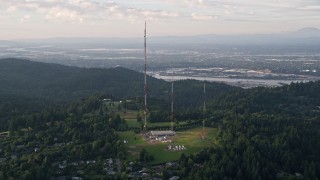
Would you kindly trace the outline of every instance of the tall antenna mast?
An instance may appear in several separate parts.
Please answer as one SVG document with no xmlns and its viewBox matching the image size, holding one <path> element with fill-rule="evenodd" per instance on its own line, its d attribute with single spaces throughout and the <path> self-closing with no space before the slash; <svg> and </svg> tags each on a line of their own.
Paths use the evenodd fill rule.
<svg viewBox="0 0 320 180">
<path fill-rule="evenodd" d="M 171 86 L 172 84 L 171 91 L 171 129 L 173 132 L 173 123 L 174 119 L 173 108 L 173 103 L 174 93 L 173 89 L 174 85 L 173 76 L 173 71 L 172 73 L 172 81 Z"/>
<path fill-rule="evenodd" d="M 206 112 L 206 84 L 204 80 L 204 87 L 203 85 L 204 90 L 203 88 L 204 92 L 204 103 L 203 110 L 204 116 Z M 205 119 L 203 119 L 203 139 L 204 137 L 204 131 L 205 123 Z"/>
<path fill-rule="evenodd" d="M 205 113 L 206 109 L 206 84 L 204 80 L 204 103 L 203 110 Z"/>
<path fill-rule="evenodd" d="M 144 57 L 145 55 L 144 60 L 145 60 L 144 71 L 144 129 L 146 132 L 147 128 L 147 71 L 146 73 L 147 67 L 147 57 L 146 52 L 147 52 L 146 33 L 147 33 L 146 28 L 146 21 L 145 21 L 144 38 Z"/>
</svg>

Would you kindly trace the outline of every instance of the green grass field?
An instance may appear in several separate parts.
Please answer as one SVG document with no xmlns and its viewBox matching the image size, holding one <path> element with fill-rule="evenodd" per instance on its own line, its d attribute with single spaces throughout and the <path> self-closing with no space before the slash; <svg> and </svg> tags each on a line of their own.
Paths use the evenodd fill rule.
<svg viewBox="0 0 320 180">
<path fill-rule="evenodd" d="M 136 117 L 138 113 L 138 111 L 127 110 L 125 111 L 118 111 L 119 115 L 126 120 L 127 123 L 129 128 L 133 128 L 132 127 L 136 128 L 140 128 L 141 126 L 139 122 L 138 123 Z M 166 126 L 170 127 L 171 126 L 171 122 L 160 122 L 152 123 L 148 122 L 148 127 L 161 127 Z M 185 121 L 183 122 L 179 122 L 179 124 L 175 124 L 174 122 L 174 126 L 179 125 L 184 125 L 188 123 Z"/>
<path fill-rule="evenodd" d="M 136 118 L 138 111 L 126 110 L 125 112 L 123 111 L 119 112 L 120 117 L 125 119 L 127 123 L 129 128 L 133 127 L 136 128 L 140 128 L 140 123 L 136 121 L 138 120 Z"/>
<path fill-rule="evenodd" d="M 140 128 L 141 126 L 142 125 L 138 122 L 137 121 L 137 115 L 139 112 L 140 111 L 135 111 L 122 108 L 119 111 L 118 107 L 120 104 L 120 102 L 105 102 L 104 105 L 107 106 L 109 112 L 113 111 L 114 112 L 120 115 L 120 117 L 125 119 L 127 123 L 129 128 Z M 171 122 L 160 122 L 152 123 L 148 122 L 148 127 L 154 127 L 152 128 L 159 127 L 167 126 L 169 127 L 171 126 Z M 187 122 L 185 121 L 183 122 L 179 122 L 179 124 L 174 123 L 174 126 L 178 126 L 187 124 Z M 142 112 L 139 113 L 142 115 Z M 95 112 L 98 113 L 98 112 L 99 111 Z"/>
<path fill-rule="evenodd" d="M 150 163 L 154 164 L 178 160 L 181 154 L 184 153 L 188 155 L 198 152 L 202 149 L 206 147 L 214 146 L 218 130 L 217 128 L 205 128 L 205 135 L 206 139 L 202 140 L 201 138 L 202 132 L 202 128 L 198 128 L 185 131 L 177 132 L 177 135 L 174 137 L 173 142 L 174 145 L 184 145 L 187 149 L 183 151 L 175 151 L 167 150 L 166 148 L 168 144 L 166 143 L 161 143 L 151 144 L 146 141 L 142 138 L 140 134 L 136 134 L 131 131 L 123 132 L 118 132 L 121 139 L 129 141 L 130 142 L 124 145 L 127 149 L 128 155 L 128 160 L 134 160 L 139 158 L 139 153 L 141 149 L 145 148 L 148 153 L 154 156 L 155 160 Z"/>
<path fill-rule="evenodd" d="M 127 150 L 128 160 L 134 160 L 139 158 L 139 154 L 141 149 L 145 148 L 148 153 L 154 156 L 155 160 L 150 163 L 152 164 L 156 164 L 165 162 L 178 160 L 182 153 L 189 155 L 201 151 L 203 148 L 213 146 L 215 145 L 218 129 L 214 128 L 205 128 L 205 135 L 206 139 L 203 140 L 201 137 L 203 132 L 201 127 L 193 129 L 179 132 L 178 131 L 176 136 L 173 139 L 173 145 L 182 145 L 186 147 L 186 150 L 181 151 L 177 151 L 167 150 L 168 143 L 161 143 L 151 144 L 143 139 L 140 134 L 136 134 L 132 131 L 118 132 L 121 140 L 125 140 L 130 142 L 124 145 Z M 113 111 L 119 113 L 120 116 L 125 119 L 129 127 L 136 127 L 140 129 L 141 125 L 136 119 L 137 115 L 139 111 L 126 110 L 124 109 L 119 110 L 118 108 L 119 102 L 112 102 L 112 106 L 110 103 L 105 103 L 108 107 L 109 111 Z M 171 122 L 160 122 L 158 123 L 148 123 L 148 127 L 171 126 Z M 187 122 L 180 122 L 179 125 L 187 124 Z"/>
</svg>

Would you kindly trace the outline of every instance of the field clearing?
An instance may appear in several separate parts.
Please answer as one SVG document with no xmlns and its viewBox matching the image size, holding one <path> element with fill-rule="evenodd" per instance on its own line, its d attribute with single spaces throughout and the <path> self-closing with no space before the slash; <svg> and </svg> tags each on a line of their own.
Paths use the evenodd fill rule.
<svg viewBox="0 0 320 180">
<path fill-rule="evenodd" d="M 126 113 L 121 112 L 120 115 L 121 117 L 125 119 L 127 123 L 129 128 L 140 128 L 143 123 L 143 118 L 141 123 L 139 122 L 137 122 L 137 115 L 138 111 L 126 111 Z M 167 126 L 171 126 L 171 122 L 153 122 L 155 123 L 148 122 L 148 127 L 152 128 L 159 127 Z M 188 124 L 188 122 L 186 121 L 181 121 L 183 122 L 179 122 L 179 124 L 173 123 L 173 126 L 179 126 Z"/>
<path fill-rule="evenodd" d="M 139 158 L 139 153 L 144 147 L 148 153 L 154 156 L 155 160 L 149 163 L 155 164 L 178 160 L 182 153 L 189 155 L 200 151 L 204 148 L 214 146 L 216 142 L 216 137 L 218 132 L 218 128 L 205 128 L 205 139 L 201 139 L 202 133 L 202 128 L 196 128 L 194 129 L 178 132 L 174 138 L 173 145 L 184 145 L 187 149 L 182 151 L 178 151 L 168 150 L 167 147 L 168 143 L 164 143 L 158 142 L 160 143 L 151 144 L 143 139 L 140 134 L 136 134 L 131 131 L 121 132 L 117 132 L 121 140 L 126 140 L 129 142 L 124 145 L 127 150 L 128 156 L 128 160 L 134 160 Z"/>
<path fill-rule="evenodd" d="M 171 126 L 171 122 L 156 122 L 154 123 L 148 123 L 149 128 L 150 127 L 165 126 Z M 182 121 L 184 122 L 179 122 L 179 124 L 173 123 L 174 126 L 178 126 L 188 124 L 186 121 Z"/>
<path fill-rule="evenodd" d="M 148 127 L 152 128 L 161 127 L 168 126 L 166 127 L 171 127 L 171 122 L 160 122 L 152 123 L 148 122 Z M 127 123 L 129 128 L 133 127 L 136 128 L 140 128 L 141 126 L 139 122 L 138 123 L 136 119 L 125 119 Z M 183 121 L 178 124 L 174 123 L 173 126 L 176 127 L 174 126 L 179 126 L 189 124 L 185 121 Z M 141 123 L 143 123 L 142 121 Z"/>
<path fill-rule="evenodd" d="M 138 111 L 126 110 L 122 110 L 124 111 L 120 111 L 118 112 L 120 116 L 121 117 L 127 120 L 128 119 L 137 121 L 136 120 L 136 116 L 137 118 Z"/>
<path fill-rule="evenodd" d="M 125 112 L 123 111 L 119 112 L 120 117 L 125 119 L 127 123 L 129 128 L 140 128 L 141 126 L 139 122 L 137 122 L 137 117 L 138 111 L 126 110 Z"/>
<path fill-rule="evenodd" d="M 139 114 L 139 111 L 130 110 L 122 108 L 120 111 L 118 108 L 118 106 L 122 103 L 116 102 L 105 102 L 105 106 L 107 106 L 109 110 L 120 115 L 120 117 L 125 119 L 127 123 L 129 128 L 141 128 L 143 122 L 141 122 L 137 122 L 137 114 Z M 169 127 L 171 126 L 171 122 L 153 122 L 155 123 L 148 122 L 148 127 L 152 128 L 163 127 L 165 126 Z M 174 126 L 179 126 L 188 124 L 188 122 L 186 121 L 181 121 L 183 122 L 179 122 L 179 124 L 174 123 Z M 143 121 L 143 114 L 141 111 L 140 113 L 142 120 Z"/>
</svg>

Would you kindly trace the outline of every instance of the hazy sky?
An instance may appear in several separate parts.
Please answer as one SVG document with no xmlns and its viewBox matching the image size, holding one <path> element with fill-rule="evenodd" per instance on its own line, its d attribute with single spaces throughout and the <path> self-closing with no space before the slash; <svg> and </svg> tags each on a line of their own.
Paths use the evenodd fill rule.
<svg viewBox="0 0 320 180">
<path fill-rule="evenodd" d="M 241 34 L 282 32 L 296 30 L 305 27 L 320 27 L 320 0 L 120 0 L 114 1 L 92 0 L 0 0 L 0 39 L 42 38 L 53 37 L 138 37 L 143 35 L 144 19 L 148 24 L 148 36 L 177 35 L 216 34 Z"/>
</svg>

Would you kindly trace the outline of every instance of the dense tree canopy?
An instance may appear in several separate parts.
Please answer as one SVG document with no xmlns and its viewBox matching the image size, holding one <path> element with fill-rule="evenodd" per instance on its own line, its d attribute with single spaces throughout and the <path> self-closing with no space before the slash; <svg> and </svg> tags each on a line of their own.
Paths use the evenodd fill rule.
<svg viewBox="0 0 320 180">
<path fill-rule="evenodd" d="M 128 154 L 115 132 L 128 129 L 128 123 L 116 113 L 108 110 L 102 104 L 102 100 L 108 98 L 130 100 L 117 107 L 119 111 L 123 108 L 141 110 L 143 106 L 142 92 L 143 87 L 141 74 L 123 68 L 103 69 L 93 69 L 77 68 L 12 59 L 0 60 L 0 138 L 0 179 L 48 179 L 53 176 L 68 175 L 72 174 L 87 178 L 94 174 L 103 174 L 98 178 L 125 178 L 126 174 L 112 176 L 105 172 L 110 172 L 114 168 L 106 164 L 108 158 L 126 159 Z M 294 83 L 276 88 L 266 88 L 240 89 L 217 83 L 208 83 L 206 101 L 210 102 L 205 113 L 201 108 L 203 101 L 203 82 L 188 80 L 176 82 L 174 100 L 177 110 L 174 115 L 174 120 L 196 120 L 194 125 L 199 126 L 199 120 L 205 119 L 206 126 L 219 127 L 219 132 L 216 145 L 189 156 L 182 154 L 178 162 L 179 166 L 163 171 L 163 177 L 166 178 L 170 175 L 177 175 L 184 179 L 320 179 L 320 93 L 320 81 L 304 83 Z M 149 120 L 153 122 L 170 121 L 170 83 L 149 77 L 149 111 Z M 144 149 L 140 152 L 138 161 L 147 163 L 154 158 Z M 141 120 L 141 115 L 137 113 L 137 119 Z M 118 164 L 120 170 L 122 164 Z"/>
<path fill-rule="evenodd" d="M 2 138 L 0 144 L 0 158 L 5 158 L 4 162 L 0 162 L 0 179 L 8 179 L 11 177 L 18 179 L 49 179 L 54 176 L 77 174 L 77 166 L 83 165 L 84 169 L 89 171 L 99 172 L 98 170 L 102 170 L 103 165 L 98 162 L 93 164 L 99 164 L 99 169 L 91 170 L 89 166 L 84 166 L 84 164 L 90 164 L 91 162 L 108 158 L 125 158 L 125 152 L 119 140 L 118 136 L 114 133 L 114 129 L 119 127 L 113 122 L 110 119 L 119 117 L 113 117 L 107 114 L 102 115 L 98 113 L 101 104 L 100 97 L 93 96 L 76 103 L 72 103 L 68 105 L 54 106 L 45 108 L 36 113 L 32 113 L 13 117 L 9 121 L 9 128 L 10 136 L 6 138 Z"/>
<path fill-rule="evenodd" d="M 319 141 L 320 135 L 319 107 L 320 99 L 319 95 L 320 87 L 320 82 L 310 82 L 308 83 L 296 83 L 277 88 L 257 88 L 235 92 L 222 97 L 211 104 L 208 115 L 211 122 L 219 125 L 220 130 L 219 137 L 219 146 L 217 147 L 204 150 L 194 157 L 189 157 L 195 162 L 200 163 L 204 163 L 204 168 L 190 171 L 181 171 L 181 175 L 186 178 L 191 179 L 199 178 L 204 179 L 210 178 L 215 179 L 293 179 L 319 179 L 320 175 L 320 145 Z"/>
</svg>

